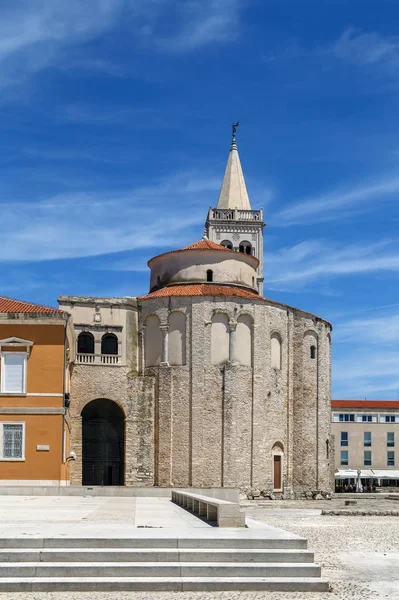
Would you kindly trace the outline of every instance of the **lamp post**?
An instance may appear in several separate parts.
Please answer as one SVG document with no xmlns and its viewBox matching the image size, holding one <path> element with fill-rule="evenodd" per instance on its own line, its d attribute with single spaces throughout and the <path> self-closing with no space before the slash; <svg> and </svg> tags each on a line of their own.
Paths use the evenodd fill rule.
<svg viewBox="0 0 399 600">
<path fill-rule="evenodd" d="M 358 493 L 362 492 L 361 476 L 361 471 L 359 468 L 357 471 L 357 477 L 356 492 Z"/>
</svg>

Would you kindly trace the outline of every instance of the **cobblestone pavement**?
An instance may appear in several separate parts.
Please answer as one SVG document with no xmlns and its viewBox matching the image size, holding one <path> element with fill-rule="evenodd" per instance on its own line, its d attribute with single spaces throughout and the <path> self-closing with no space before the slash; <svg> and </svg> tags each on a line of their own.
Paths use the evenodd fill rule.
<svg viewBox="0 0 399 600">
<path fill-rule="evenodd" d="M 309 548 L 315 552 L 315 559 L 322 567 L 322 575 L 330 579 L 332 590 L 328 593 L 215 592 L 177 593 L 166 592 L 68 593 L 0 593 L 0 600 L 74 600 L 284 600 L 380 600 L 384 599 L 399 600 L 399 517 L 380 516 L 376 517 L 354 516 L 349 517 L 333 516 L 320 516 L 320 511 L 323 507 L 339 501 L 311 502 L 284 502 L 276 501 L 264 506 L 260 506 L 253 503 L 246 503 L 245 510 L 249 517 L 306 537 L 309 543 Z"/>
</svg>

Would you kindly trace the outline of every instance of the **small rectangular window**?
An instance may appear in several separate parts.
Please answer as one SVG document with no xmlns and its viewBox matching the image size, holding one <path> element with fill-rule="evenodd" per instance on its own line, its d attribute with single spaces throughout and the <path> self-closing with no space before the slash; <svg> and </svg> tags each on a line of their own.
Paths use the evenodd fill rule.
<svg viewBox="0 0 399 600">
<path fill-rule="evenodd" d="M 372 444 L 372 433 L 370 432 L 364 432 L 364 446 L 366 447 L 370 447 Z"/>
<path fill-rule="evenodd" d="M 23 423 L 19 424 L 3 424 L 3 459 L 23 459 Z"/>
<path fill-rule="evenodd" d="M 372 462 L 372 455 L 371 451 L 364 451 L 364 466 L 371 466 Z"/>
<path fill-rule="evenodd" d="M 349 414 L 345 413 L 343 414 L 339 414 L 339 421 L 342 422 L 354 422 L 354 414 Z"/>
<path fill-rule="evenodd" d="M 26 355 L 16 352 L 2 353 L 1 393 L 25 393 L 25 371 Z"/>
<path fill-rule="evenodd" d="M 395 423 L 395 415 L 383 415 L 382 417 L 382 421 L 388 423 Z"/>
<path fill-rule="evenodd" d="M 348 432 L 343 432 L 342 430 L 340 440 L 340 445 L 343 446 L 348 446 Z"/>
<path fill-rule="evenodd" d="M 391 467 L 395 466 L 395 455 L 394 451 L 388 451 L 387 454 L 387 466 L 391 466 Z"/>
<path fill-rule="evenodd" d="M 348 466 L 348 450 L 341 450 L 341 461 L 340 461 L 342 466 Z"/>
<path fill-rule="evenodd" d="M 390 447 L 394 447 L 395 443 L 394 436 L 394 432 L 387 432 L 387 446 Z"/>
</svg>

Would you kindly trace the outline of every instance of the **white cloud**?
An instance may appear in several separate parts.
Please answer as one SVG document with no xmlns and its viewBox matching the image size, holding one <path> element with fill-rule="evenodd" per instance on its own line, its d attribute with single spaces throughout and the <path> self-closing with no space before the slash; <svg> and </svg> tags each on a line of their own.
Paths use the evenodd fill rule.
<svg viewBox="0 0 399 600">
<path fill-rule="evenodd" d="M 384 36 L 376 32 L 363 32 L 354 28 L 350 28 L 345 31 L 333 45 L 332 48 L 333 53 L 336 57 L 361 66 L 375 66 L 384 69 L 389 75 L 396 76 L 399 74 L 399 36 Z"/>
<path fill-rule="evenodd" d="M 227 42 L 235 39 L 238 34 L 240 13 L 244 0 L 192 0 L 188 3 L 175 0 L 114 0 L 53 0 L 49 1 L 35 0 L 3 0 L 0 7 L 0 47 L 1 87 L 21 82 L 27 77 L 55 64 L 67 69 L 69 59 L 72 67 L 104 72 L 114 76 L 125 76 L 125 70 L 100 56 L 90 57 L 86 54 L 81 57 L 76 50 L 80 45 L 101 35 L 122 20 L 131 30 L 131 40 L 132 48 L 135 41 L 145 41 L 147 46 L 152 49 L 160 48 L 164 51 L 175 52 L 188 51 L 213 43 Z"/>
<path fill-rule="evenodd" d="M 339 219 L 350 214 L 367 211 L 376 207 L 373 203 L 377 201 L 396 202 L 399 191 L 399 177 L 391 177 L 379 181 L 366 183 L 353 188 L 345 189 L 338 189 L 334 191 L 323 194 L 313 198 L 306 199 L 287 207 L 274 216 L 276 224 L 280 223 L 287 225 Z"/>
<path fill-rule="evenodd" d="M 336 341 L 342 341 L 354 339 L 364 342 L 370 342 L 382 344 L 388 344 L 399 341 L 399 312 L 369 319 L 357 319 L 349 320 L 341 324 L 337 329 L 334 336 Z"/>
<path fill-rule="evenodd" d="M 159 44 L 169 51 L 173 50 L 177 52 L 191 50 L 213 43 L 227 42 L 235 40 L 239 33 L 239 19 L 243 4 L 243 0 L 193 0 L 185 3 L 181 1 L 178 5 L 177 14 L 180 27 L 174 36 L 159 39 Z"/>
<path fill-rule="evenodd" d="M 101 255 L 133 249 L 175 247 L 182 241 L 186 242 L 187 235 L 195 228 L 197 239 L 201 236 L 210 190 L 216 196 L 219 183 L 216 179 L 204 179 L 189 173 L 183 173 L 155 184 L 122 193 L 114 192 L 61 194 L 35 203 L 0 203 L 2 218 L 0 224 L 0 236 L 2 243 L 1 261 L 36 261 Z M 189 206 L 191 210 L 185 210 L 185 206 Z"/>
<path fill-rule="evenodd" d="M 345 246 L 341 244 L 314 240 L 300 243 L 294 246 L 282 248 L 276 252 L 266 251 L 264 257 L 264 268 L 268 276 L 268 286 L 273 289 L 299 289 L 314 281 L 321 283 L 332 278 L 362 273 L 379 272 L 399 272 L 399 248 L 397 244 L 388 240 L 366 245 L 358 244 L 350 244 Z"/>
</svg>

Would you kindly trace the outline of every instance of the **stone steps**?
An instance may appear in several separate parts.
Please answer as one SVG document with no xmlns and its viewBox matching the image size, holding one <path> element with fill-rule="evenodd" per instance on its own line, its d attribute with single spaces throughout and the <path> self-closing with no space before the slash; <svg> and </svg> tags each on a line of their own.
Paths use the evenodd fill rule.
<svg viewBox="0 0 399 600">
<path fill-rule="evenodd" d="M 328 580 L 317 577 L 259 577 L 171 577 L 164 578 L 160 577 L 123 577 L 100 577 L 42 578 L 0 578 L 0 592 L 18 592 L 39 591 L 43 592 L 56 591 L 153 591 L 213 591 L 220 590 L 243 591 L 247 590 L 296 592 L 323 591 L 329 591 Z"/>
<path fill-rule="evenodd" d="M 80 562 L 88 563 L 95 562 L 127 562 L 131 563 L 142 562 L 214 562 L 233 562 L 246 563 L 250 562 L 273 563 L 311 563 L 315 560 L 313 553 L 307 550 L 295 549 L 291 550 L 283 549 L 204 549 L 200 548 L 190 549 L 159 549 L 95 548 L 84 549 L 68 548 L 61 548 L 53 549 L 35 549 L 0 550 L 0 565 L 11 563 L 17 564 L 21 563 Z"/>
<path fill-rule="evenodd" d="M 0 577 L 13 577 L 24 578 L 39 577 L 43 578 L 72 577 L 170 577 L 227 577 L 231 576 L 238 577 L 320 577 L 321 573 L 320 567 L 313 563 L 247 563 L 229 562 L 225 563 L 213 562 L 209 563 L 201 562 L 184 563 L 178 562 L 167 562 L 105 563 L 101 562 L 88 564 L 72 562 L 66 563 L 45 563 L 8 563 L 0 566 Z"/>
<path fill-rule="evenodd" d="M 247 533 L 240 535 L 231 530 L 226 535 L 215 532 L 214 536 L 198 534 L 176 537 L 153 533 L 148 537 L 141 535 L 134 539 L 58 538 L 9 538 L 0 540 L 0 592 L 51 591 L 162 591 L 245 590 L 328 591 L 328 582 L 321 577 L 320 567 L 314 563 L 314 554 L 306 549 L 306 540 L 281 532 L 281 537 Z"/>
</svg>

